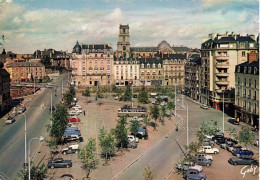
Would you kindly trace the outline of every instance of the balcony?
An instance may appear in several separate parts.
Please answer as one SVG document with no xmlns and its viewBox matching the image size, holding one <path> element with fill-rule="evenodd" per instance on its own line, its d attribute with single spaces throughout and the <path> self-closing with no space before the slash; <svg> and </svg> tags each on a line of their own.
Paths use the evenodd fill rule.
<svg viewBox="0 0 260 180">
<path fill-rule="evenodd" d="M 225 73 L 219 72 L 214 74 L 216 74 L 216 76 L 221 77 L 228 77 L 229 75 L 229 73 Z"/>
<path fill-rule="evenodd" d="M 219 85 L 229 85 L 229 81 L 216 81 L 216 84 Z"/>
<path fill-rule="evenodd" d="M 217 63 L 215 64 L 216 68 L 229 68 L 229 62 L 224 62 L 226 63 Z"/>
</svg>

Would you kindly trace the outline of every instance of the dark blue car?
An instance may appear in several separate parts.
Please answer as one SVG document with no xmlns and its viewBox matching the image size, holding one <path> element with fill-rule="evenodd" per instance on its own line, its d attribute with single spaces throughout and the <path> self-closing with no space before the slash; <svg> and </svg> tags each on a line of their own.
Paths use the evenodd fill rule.
<svg viewBox="0 0 260 180">
<path fill-rule="evenodd" d="M 245 149 L 242 148 L 242 149 L 235 150 L 231 153 L 235 156 L 243 156 L 244 155 L 253 156 L 254 154 L 251 150 Z"/>
</svg>

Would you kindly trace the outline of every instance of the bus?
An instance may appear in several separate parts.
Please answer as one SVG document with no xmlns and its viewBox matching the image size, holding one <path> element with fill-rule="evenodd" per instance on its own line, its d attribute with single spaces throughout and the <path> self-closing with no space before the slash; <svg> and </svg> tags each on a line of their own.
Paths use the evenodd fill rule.
<svg viewBox="0 0 260 180">
<path fill-rule="evenodd" d="M 126 106 L 122 106 L 124 107 L 118 109 L 118 117 L 126 116 L 127 117 L 132 117 L 136 116 L 139 117 L 143 117 L 147 116 L 147 113 L 146 108 L 142 107 L 139 107 L 133 108 L 130 106 L 124 105 Z"/>
</svg>

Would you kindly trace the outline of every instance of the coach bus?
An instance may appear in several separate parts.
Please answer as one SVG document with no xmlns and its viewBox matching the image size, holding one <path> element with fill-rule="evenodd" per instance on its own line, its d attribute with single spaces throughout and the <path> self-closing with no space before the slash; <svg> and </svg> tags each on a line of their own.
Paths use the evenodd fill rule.
<svg viewBox="0 0 260 180">
<path fill-rule="evenodd" d="M 127 117 L 135 117 L 133 116 L 143 117 L 147 116 L 147 113 L 146 108 L 142 107 L 131 108 L 133 107 L 129 106 L 126 106 L 127 105 L 123 106 L 124 107 L 118 109 L 118 117 L 126 116 Z"/>
</svg>

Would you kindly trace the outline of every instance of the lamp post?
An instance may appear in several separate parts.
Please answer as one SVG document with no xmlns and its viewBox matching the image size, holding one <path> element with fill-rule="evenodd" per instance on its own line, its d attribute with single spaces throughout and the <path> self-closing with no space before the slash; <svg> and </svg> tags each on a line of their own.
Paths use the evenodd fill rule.
<svg viewBox="0 0 260 180">
<path fill-rule="evenodd" d="M 28 152 L 29 166 L 29 180 L 31 179 L 30 168 L 30 163 L 31 159 L 30 152 L 30 144 L 32 140 L 38 139 L 40 141 L 44 141 L 45 138 L 41 136 L 38 138 L 36 137 L 31 139 L 29 142 Z"/>
<path fill-rule="evenodd" d="M 186 112 L 187 126 L 186 125 L 187 133 L 187 148 L 189 144 L 189 138 L 188 134 L 189 128 L 189 121 L 188 117 L 189 119 L 188 112 L 188 103 L 187 102 L 182 100 L 182 104 L 184 102 L 186 105 Z M 179 102 L 179 99 L 178 100 Z"/>
<path fill-rule="evenodd" d="M 26 149 L 27 147 L 26 141 L 27 137 L 26 139 L 27 131 L 26 125 L 27 127 L 26 123 L 27 121 L 26 116 L 23 112 L 22 115 L 24 116 L 25 120 L 25 155 L 24 168 L 26 168 L 27 164 L 27 153 L 26 155 L 27 151 Z"/>
<path fill-rule="evenodd" d="M 223 90 L 223 135 L 224 133 L 224 111 L 225 107 L 224 100 L 224 91 L 226 90 Z"/>
<path fill-rule="evenodd" d="M 175 117 L 176 115 L 176 108 L 177 108 L 176 104 L 176 100 L 177 96 L 176 89 L 177 84 L 175 84 Z"/>
</svg>

